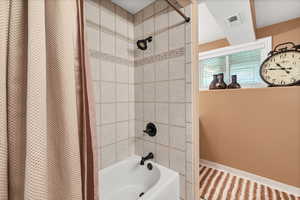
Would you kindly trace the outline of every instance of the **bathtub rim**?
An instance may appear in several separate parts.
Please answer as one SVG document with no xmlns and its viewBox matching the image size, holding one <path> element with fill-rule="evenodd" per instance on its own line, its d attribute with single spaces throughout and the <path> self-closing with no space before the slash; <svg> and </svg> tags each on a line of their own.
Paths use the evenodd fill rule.
<svg viewBox="0 0 300 200">
<path fill-rule="evenodd" d="M 151 161 L 146 161 L 145 164 L 145 168 L 147 163 L 150 163 L 157 167 L 160 173 L 160 176 L 156 184 L 154 185 L 147 191 L 145 193 L 139 200 L 141 200 L 145 199 L 157 194 L 157 192 L 162 190 L 170 184 L 177 179 L 179 183 L 179 173 L 175 171 L 174 170 L 163 166 L 155 162 Z M 101 195 L 101 175 L 107 173 L 115 168 L 116 168 L 121 164 L 125 162 L 135 161 L 135 162 L 139 163 L 141 156 L 134 155 L 122 160 L 117 162 L 112 165 L 100 170 L 99 169 L 98 176 L 100 193 Z M 179 195 L 179 190 L 180 188 L 178 186 L 178 193 Z"/>
</svg>

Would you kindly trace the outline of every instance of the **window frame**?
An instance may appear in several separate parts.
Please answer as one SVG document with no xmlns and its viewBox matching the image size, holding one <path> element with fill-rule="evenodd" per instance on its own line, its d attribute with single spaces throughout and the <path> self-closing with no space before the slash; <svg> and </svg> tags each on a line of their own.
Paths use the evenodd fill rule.
<svg viewBox="0 0 300 200">
<path fill-rule="evenodd" d="M 199 53 L 199 61 L 203 60 L 217 57 L 226 56 L 226 72 L 225 77 L 227 77 L 229 72 L 230 72 L 228 61 L 228 57 L 229 55 L 245 51 L 249 51 L 258 49 L 262 49 L 261 54 L 261 61 L 260 65 L 267 57 L 269 52 L 272 51 L 272 37 L 270 36 L 271 37 L 267 37 L 260 39 L 256 40 L 256 41 L 243 44 L 239 45 L 235 45 L 214 50 Z M 202 67 L 200 65 L 200 61 L 199 64 L 199 90 L 207 90 L 207 88 L 202 88 L 201 85 L 202 81 L 202 77 L 201 75 L 203 71 Z M 266 86 L 266 84 L 262 83 L 261 86 L 262 87 Z"/>
</svg>

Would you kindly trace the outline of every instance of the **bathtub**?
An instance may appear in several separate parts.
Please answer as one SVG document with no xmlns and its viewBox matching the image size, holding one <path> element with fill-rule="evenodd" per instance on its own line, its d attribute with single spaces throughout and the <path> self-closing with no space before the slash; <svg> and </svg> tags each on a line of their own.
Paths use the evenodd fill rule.
<svg viewBox="0 0 300 200">
<path fill-rule="evenodd" d="M 143 167 L 139 164 L 141 157 L 136 156 L 132 156 L 123 161 L 117 163 L 104 169 L 100 170 L 99 174 L 100 190 L 100 199 L 103 200 L 179 200 L 179 175 L 174 171 L 152 162 L 147 161 Z M 147 165 L 150 162 L 153 166 L 152 171 L 148 170 Z"/>
</svg>

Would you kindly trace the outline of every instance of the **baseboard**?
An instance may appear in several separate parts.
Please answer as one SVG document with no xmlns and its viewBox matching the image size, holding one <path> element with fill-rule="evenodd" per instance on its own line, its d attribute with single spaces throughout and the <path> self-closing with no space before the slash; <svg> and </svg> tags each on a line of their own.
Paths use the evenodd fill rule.
<svg viewBox="0 0 300 200">
<path fill-rule="evenodd" d="M 278 190 L 281 191 L 288 192 L 286 193 L 292 194 L 296 196 L 300 196 L 300 188 L 294 187 L 296 186 L 291 186 L 271 179 L 260 176 L 244 171 L 230 167 L 214 162 L 202 159 L 200 159 L 200 164 L 204 165 L 205 166 L 210 167 L 226 172 L 231 173 L 240 177 L 251 180 Z"/>
</svg>

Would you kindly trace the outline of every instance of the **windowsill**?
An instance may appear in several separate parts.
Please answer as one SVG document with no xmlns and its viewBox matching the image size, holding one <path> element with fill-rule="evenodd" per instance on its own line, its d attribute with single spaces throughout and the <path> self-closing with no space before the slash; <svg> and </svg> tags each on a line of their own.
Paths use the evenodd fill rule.
<svg viewBox="0 0 300 200">
<path fill-rule="evenodd" d="M 278 90 L 293 89 L 297 89 L 295 90 L 299 89 L 300 91 L 300 86 L 289 86 L 285 87 L 271 87 L 255 88 L 248 88 L 232 89 L 224 89 L 210 90 L 206 90 L 200 89 L 199 92 L 201 93 L 203 92 L 207 93 L 205 92 L 216 93 L 225 93 L 232 92 L 232 93 L 236 92 L 253 91 L 265 91 Z"/>
</svg>

